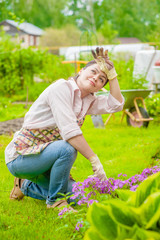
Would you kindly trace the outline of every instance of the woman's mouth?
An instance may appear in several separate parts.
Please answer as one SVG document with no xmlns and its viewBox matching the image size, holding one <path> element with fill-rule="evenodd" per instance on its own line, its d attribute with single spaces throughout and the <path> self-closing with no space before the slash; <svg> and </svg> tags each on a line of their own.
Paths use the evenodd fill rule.
<svg viewBox="0 0 160 240">
<path fill-rule="evenodd" d="M 95 87 L 95 84 L 92 80 L 88 79 L 91 85 Z"/>
</svg>

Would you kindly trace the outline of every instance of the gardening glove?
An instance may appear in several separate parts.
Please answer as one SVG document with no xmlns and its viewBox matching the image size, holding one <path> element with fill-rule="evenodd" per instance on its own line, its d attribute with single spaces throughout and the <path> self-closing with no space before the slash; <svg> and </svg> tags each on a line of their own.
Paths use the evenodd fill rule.
<svg viewBox="0 0 160 240">
<path fill-rule="evenodd" d="M 91 161 L 92 169 L 94 173 L 93 177 L 97 177 L 102 181 L 108 180 L 107 179 L 107 178 L 102 165 L 97 155 L 95 155 L 89 158 L 90 163 Z"/>
<path fill-rule="evenodd" d="M 102 71 L 106 74 L 109 81 L 113 80 L 116 76 L 117 78 L 117 74 L 114 67 L 113 62 L 110 61 L 108 55 L 108 50 L 105 50 L 103 53 L 103 48 L 96 47 L 96 51 L 95 53 L 92 49 L 92 54 L 95 60 L 100 67 L 101 71 Z"/>
</svg>

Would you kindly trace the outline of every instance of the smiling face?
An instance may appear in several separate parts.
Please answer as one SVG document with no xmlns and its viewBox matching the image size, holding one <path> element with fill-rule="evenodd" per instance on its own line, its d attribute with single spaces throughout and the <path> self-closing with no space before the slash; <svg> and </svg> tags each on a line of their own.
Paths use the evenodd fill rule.
<svg viewBox="0 0 160 240">
<path fill-rule="evenodd" d="M 99 91 L 105 84 L 107 80 L 106 74 L 100 70 L 100 69 L 99 65 L 95 63 L 90 66 L 89 66 L 81 71 L 77 79 L 77 84 L 79 88 L 81 91 L 82 97 L 83 97 L 91 93 L 93 93 Z"/>
</svg>

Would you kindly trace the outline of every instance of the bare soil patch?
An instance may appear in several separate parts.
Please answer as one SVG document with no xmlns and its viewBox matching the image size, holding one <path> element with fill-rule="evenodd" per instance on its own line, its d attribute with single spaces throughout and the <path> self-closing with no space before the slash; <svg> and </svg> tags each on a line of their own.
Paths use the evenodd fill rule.
<svg viewBox="0 0 160 240">
<path fill-rule="evenodd" d="M 0 122 L 0 135 L 5 134 L 10 134 L 15 132 L 19 130 L 20 130 L 20 129 L 22 126 L 24 119 L 25 118 L 16 118 L 18 119 L 14 119 L 6 121 Z"/>
</svg>

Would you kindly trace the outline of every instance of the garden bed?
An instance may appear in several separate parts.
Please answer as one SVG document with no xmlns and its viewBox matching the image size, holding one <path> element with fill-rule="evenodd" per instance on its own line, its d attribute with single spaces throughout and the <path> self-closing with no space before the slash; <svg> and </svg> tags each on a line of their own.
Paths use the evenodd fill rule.
<svg viewBox="0 0 160 240">
<path fill-rule="evenodd" d="M 18 119 L 14 119 L 6 121 L 0 122 L 0 135 L 6 134 L 10 134 L 15 132 L 19 130 L 22 126 L 24 119 L 25 118 L 16 118 Z"/>
</svg>

